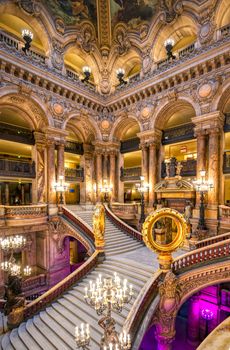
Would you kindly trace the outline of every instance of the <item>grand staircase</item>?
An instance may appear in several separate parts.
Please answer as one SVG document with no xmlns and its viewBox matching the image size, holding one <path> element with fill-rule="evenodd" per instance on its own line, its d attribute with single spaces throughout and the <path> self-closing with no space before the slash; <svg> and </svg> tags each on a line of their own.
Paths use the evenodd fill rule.
<svg viewBox="0 0 230 350">
<path fill-rule="evenodd" d="M 0 339 L 0 349 L 7 350 L 25 350 L 23 349 L 36 350 L 40 349 L 49 350 L 59 349 L 62 350 L 72 349 L 76 350 L 74 335 L 75 326 L 86 322 L 90 324 L 91 334 L 91 350 L 98 350 L 102 334 L 102 330 L 97 323 L 99 318 L 94 310 L 91 306 L 87 305 L 84 299 L 84 289 L 90 280 L 95 280 L 98 274 L 102 274 L 102 278 L 112 276 L 116 271 L 122 279 L 126 278 L 133 286 L 134 292 L 134 296 L 130 304 L 125 305 L 121 314 L 115 313 L 113 314 L 117 324 L 117 330 L 121 331 L 122 327 L 137 296 L 145 284 L 153 274 L 153 269 L 149 266 L 141 264 L 133 260 L 129 259 L 126 253 L 133 252 L 142 246 L 142 244 L 133 239 L 115 226 L 109 219 L 106 219 L 106 225 L 105 236 L 106 244 L 105 249 L 106 259 L 101 263 L 82 280 L 44 310 L 22 324 L 16 329 L 1 336 Z M 93 211 L 82 210 L 75 206 L 67 208 L 80 217 L 92 227 L 92 219 Z"/>
</svg>

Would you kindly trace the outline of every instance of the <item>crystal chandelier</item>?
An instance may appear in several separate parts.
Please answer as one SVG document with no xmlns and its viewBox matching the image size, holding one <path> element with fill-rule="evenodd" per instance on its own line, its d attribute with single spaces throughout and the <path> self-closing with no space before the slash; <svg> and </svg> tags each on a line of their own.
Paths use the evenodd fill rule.
<svg viewBox="0 0 230 350">
<path fill-rule="evenodd" d="M 4 251 L 8 251 L 12 250 L 21 249 L 25 247 L 27 242 L 25 237 L 20 235 L 14 235 L 16 236 L 11 236 L 3 238 L 0 239 L 0 248 Z"/>
<path fill-rule="evenodd" d="M 124 305 L 130 302 L 133 296 L 133 289 L 132 285 L 128 285 L 126 278 L 122 281 L 118 275 L 114 272 L 114 277 L 106 278 L 102 279 L 101 273 L 96 280 L 96 282 L 90 281 L 88 287 L 85 287 L 85 294 L 84 296 L 86 303 L 90 305 L 94 308 L 98 315 L 103 315 L 103 318 L 100 319 L 98 323 L 104 330 L 104 334 L 101 340 L 100 350 L 127 350 L 131 349 L 131 342 L 130 335 L 123 331 L 119 336 L 115 328 L 116 321 L 111 316 L 112 311 L 116 311 L 121 314 Z M 81 324 L 81 327 L 76 327 L 75 332 L 75 340 L 78 348 L 85 350 L 90 348 L 90 334 L 89 325 Z"/>
</svg>

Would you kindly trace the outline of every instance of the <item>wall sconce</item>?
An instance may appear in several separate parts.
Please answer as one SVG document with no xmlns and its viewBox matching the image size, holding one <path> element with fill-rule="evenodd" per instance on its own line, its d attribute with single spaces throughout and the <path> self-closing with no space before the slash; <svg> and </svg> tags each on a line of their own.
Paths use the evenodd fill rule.
<svg viewBox="0 0 230 350">
<path fill-rule="evenodd" d="M 120 84 L 119 85 L 127 84 L 127 82 L 128 81 L 124 80 L 125 70 L 122 68 L 120 68 L 116 70 L 117 77 L 119 81 Z"/>
<path fill-rule="evenodd" d="M 89 66 L 84 66 L 82 69 L 83 72 L 85 76 L 85 77 L 80 81 L 85 82 L 87 83 L 89 80 L 91 73 L 92 70 L 91 69 Z"/>
<path fill-rule="evenodd" d="M 175 41 L 173 39 L 169 38 L 165 41 L 164 46 L 165 46 L 168 58 L 169 59 L 176 59 L 176 57 L 177 56 L 173 55 L 172 50 L 175 44 Z"/>
<path fill-rule="evenodd" d="M 23 48 L 22 49 L 22 50 L 27 56 L 27 51 L 30 49 L 32 40 L 33 40 L 33 34 L 30 30 L 26 29 L 23 29 L 22 32 L 22 36 L 25 41 L 25 44 Z"/>
</svg>

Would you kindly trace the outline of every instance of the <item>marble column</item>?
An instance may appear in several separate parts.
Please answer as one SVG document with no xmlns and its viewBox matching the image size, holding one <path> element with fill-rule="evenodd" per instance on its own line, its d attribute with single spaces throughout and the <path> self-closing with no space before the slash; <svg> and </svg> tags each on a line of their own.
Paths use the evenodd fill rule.
<svg viewBox="0 0 230 350">
<path fill-rule="evenodd" d="M 118 202 L 123 203 L 124 203 L 124 182 L 120 180 L 122 179 L 120 178 L 121 172 L 121 168 L 124 168 L 124 155 L 120 153 L 118 155 L 117 170 L 117 174 L 118 192 Z"/>
<path fill-rule="evenodd" d="M 21 184 L 21 200 L 23 206 L 25 203 L 25 191 L 24 184 Z"/>
<path fill-rule="evenodd" d="M 65 147 L 64 143 L 60 143 L 57 147 L 57 181 L 59 181 L 59 177 L 61 176 L 65 176 L 64 158 L 64 147 Z"/>
<path fill-rule="evenodd" d="M 7 181 L 5 184 L 5 205 L 10 205 L 10 197 L 9 188 L 9 184 Z"/>
<path fill-rule="evenodd" d="M 54 185 L 56 181 L 55 170 L 55 146 L 54 141 L 50 140 L 49 139 L 47 146 L 47 183 L 48 197 L 48 201 L 49 205 L 54 206 L 56 203 L 56 193 L 54 189 Z"/>
<path fill-rule="evenodd" d="M 103 180 L 107 179 L 105 180 L 107 180 L 108 176 L 108 156 L 105 152 L 103 162 Z"/>
<path fill-rule="evenodd" d="M 32 154 L 32 158 L 35 163 L 36 171 L 36 179 L 32 179 L 32 195 L 31 199 L 33 204 L 40 203 L 44 203 L 48 200 L 47 199 L 48 196 L 46 192 L 47 174 L 46 169 L 49 164 L 47 163 L 46 140 L 45 135 L 42 133 L 38 132 L 34 132 L 35 142 L 35 146 L 33 147 Z"/>
<path fill-rule="evenodd" d="M 149 183 L 149 165 L 148 152 L 149 150 L 147 145 L 141 145 L 142 153 L 142 176 L 144 176 L 144 183 Z M 146 192 L 144 196 L 145 198 L 145 202 L 148 202 L 148 197 L 149 199 L 148 192 Z"/>
<path fill-rule="evenodd" d="M 207 137 L 204 130 L 198 130 L 200 131 L 196 131 L 197 143 L 197 168 L 196 175 L 197 179 L 200 179 L 200 171 L 202 170 L 206 170 L 206 165 L 207 161 L 206 156 L 206 139 Z M 200 203 L 200 195 L 198 191 L 196 194 L 196 204 L 199 205 Z"/>
<path fill-rule="evenodd" d="M 188 311 L 187 330 L 187 340 L 190 345 L 197 347 L 199 344 L 199 334 L 200 326 L 199 328 L 200 313 L 200 309 L 199 296 L 195 295 L 190 298 L 189 303 Z"/>
<path fill-rule="evenodd" d="M 208 194 L 208 204 L 209 208 L 213 208 L 214 209 L 218 206 L 219 202 L 219 198 L 218 197 L 219 193 L 220 179 L 220 156 L 219 152 L 220 144 L 220 132 L 219 128 L 212 128 L 209 133 L 209 158 L 208 177 L 209 181 L 213 183 L 213 188 Z"/>
<path fill-rule="evenodd" d="M 116 156 L 114 152 L 113 151 L 110 155 L 110 184 L 112 187 L 112 191 L 111 200 L 112 202 L 115 201 L 115 192 L 116 194 L 115 181 L 116 165 Z"/>
<path fill-rule="evenodd" d="M 100 201 L 101 197 L 100 188 L 102 185 L 102 154 L 100 152 L 96 152 L 96 178 L 97 194 L 97 201 Z"/>
<path fill-rule="evenodd" d="M 149 205 L 152 207 L 156 199 L 155 197 L 154 186 L 156 185 L 157 179 L 157 147 L 156 143 L 151 143 L 149 147 Z"/>
</svg>

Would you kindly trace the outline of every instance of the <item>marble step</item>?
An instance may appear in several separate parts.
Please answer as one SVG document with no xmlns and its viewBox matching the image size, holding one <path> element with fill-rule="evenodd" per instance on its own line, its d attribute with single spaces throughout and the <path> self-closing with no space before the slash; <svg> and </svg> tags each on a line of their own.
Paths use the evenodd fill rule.
<svg viewBox="0 0 230 350">
<path fill-rule="evenodd" d="M 10 338 L 10 332 L 9 332 L 5 334 L 4 334 L 2 339 L 1 344 L 3 350 L 15 350 L 13 346 L 11 345 Z"/>
<path fill-rule="evenodd" d="M 122 254 L 124 252 L 135 250 L 141 247 L 139 245 L 137 242 L 131 242 L 128 244 L 123 245 L 125 246 L 121 246 L 118 244 L 111 247 L 107 247 L 105 251 L 106 254 L 111 253 L 118 254 Z"/>
<path fill-rule="evenodd" d="M 120 259 L 118 260 L 110 258 L 107 258 L 106 261 L 106 265 L 111 265 L 111 267 L 118 266 L 124 269 L 124 267 L 129 270 L 130 269 L 134 271 L 141 271 L 141 274 L 145 276 L 147 277 L 145 278 L 151 278 L 154 272 L 152 268 L 149 266 L 145 265 L 143 270 L 143 265 L 133 260 L 127 259 Z"/>
<path fill-rule="evenodd" d="M 55 350 L 55 347 L 51 344 L 50 343 L 48 339 L 43 335 L 42 330 L 41 330 L 34 324 L 34 320 L 33 319 L 29 319 L 26 323 L 26 329 L 27 331 L 31 336 L 39 345 L 42 349 L 51 350 Z"/>
<path fill-rule="evenodd" d="M 117 264 L 112 262 L 109 262 L 101 266 L 96 267 L 96 268 L 92 273 L 99 270 L 104 269 L 111 271 L 115 271 L 117 272 L 119 277 L 128 279 L 129 280 L 130 278 L 134 280 L 134 282 L 139 281 L 143 283 L 147 283 L 145 282 L 150 278 L 152 274 L 150 273 L 144 273 L 146 272 L 134 266 L 130 265 L 119 264 L 119 261 Z M 124 270 L 124 266 L 125 268 L 125 273 Z"/>
<path fill-rule="evenodd" d="M 22 322 L 18 328 L 18 333 L 21 339 L 25 345 L 27 350 L 28 349 L 38 350 L 42 349 L 34 339 L 27 331 L 26 327 L 26 323 L 24 321 L 23 324 Z"/>
<path fill-rule="evenodd" d="M 11 344 L 15 350 L 25 350 L 27 349 L 25 345 L 20 338 L 18 333 L 17 329 L 13 329 L 10 333 L 10 342 Z"/>
<path fill-rule="evenodd" d="M 106 250 L 110 250 L 112 248 L 118 248 L 123 249 L 125 247 L 132 245 L 134 242 L 134 246 L 138 246 L 139 248 L 139 244 L 136 241 L 127 239 L 129 240 L 121 241 L 119 238 L 118 240 L 114 242 L 110 242 L 105 244 L 105 248 Z"/>
</svg>

